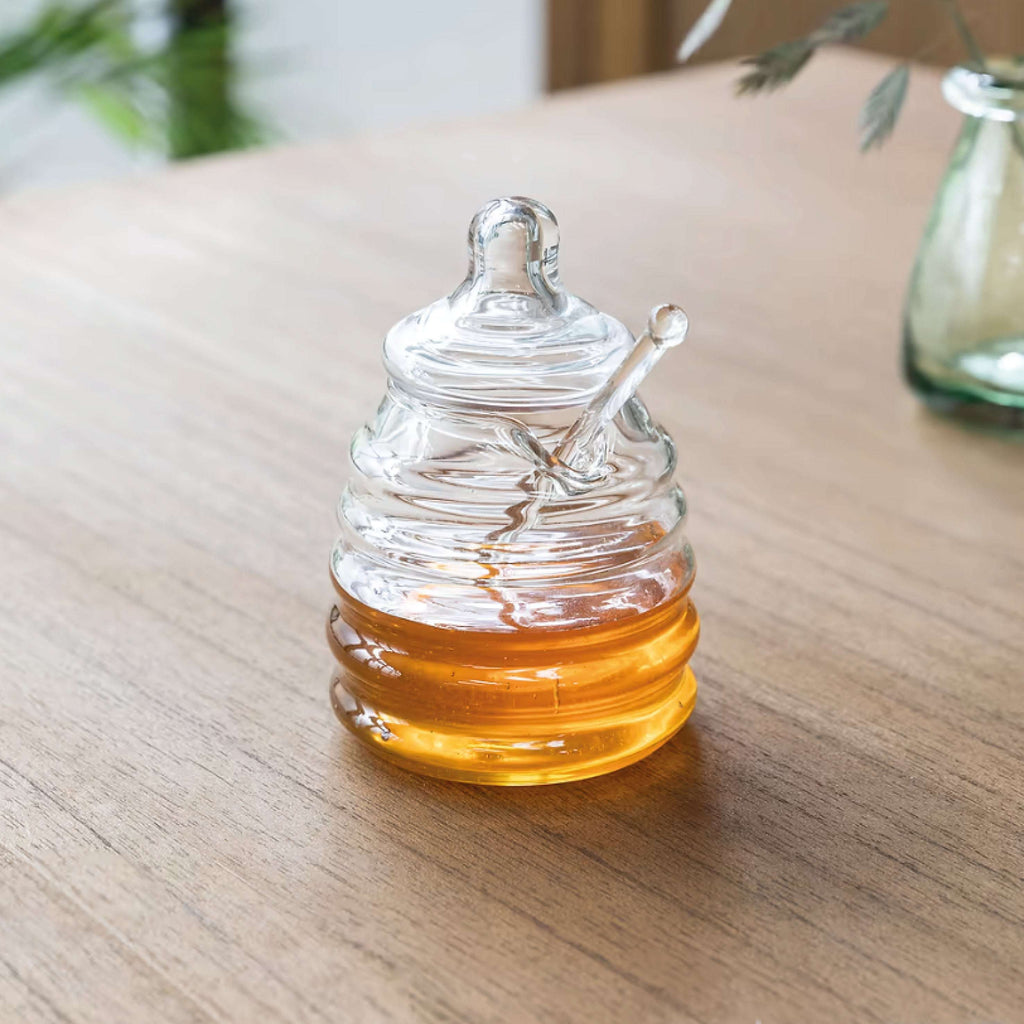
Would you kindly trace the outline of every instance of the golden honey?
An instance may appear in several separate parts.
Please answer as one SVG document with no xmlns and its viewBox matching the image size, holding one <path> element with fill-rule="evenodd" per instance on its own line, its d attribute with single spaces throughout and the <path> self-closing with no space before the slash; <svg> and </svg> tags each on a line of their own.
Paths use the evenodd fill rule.
<svg viewBox="0 0 1024 1024">
<path fill-rule="evenodd" d="M 669 739 L 687 719 L 695 703 L 696 683 L 688 663 L 698 639 L 699 619 L 686 591 L 650 611 L 585 628 L 484 631 L 448 629 L 409 621 L 368 608 L 337 588 L 337 599 L 328 623 L 328 638 L 338 663 L 331 689 L 334 708 L 344 725 L 380 754 L 412 770 L 449 779 L 501 785 L 530 785 L 579 779 L 621 768 L 643 757 Z"/>
</svg>

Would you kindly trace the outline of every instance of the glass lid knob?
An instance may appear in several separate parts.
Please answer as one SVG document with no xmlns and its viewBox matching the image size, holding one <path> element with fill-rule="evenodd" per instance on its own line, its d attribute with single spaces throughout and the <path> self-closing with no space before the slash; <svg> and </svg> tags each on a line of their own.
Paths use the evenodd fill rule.
<svg viewBox="0 0 1024 1024">
<path fill-rule="evenodd" d="M 553 213 L 541 203 L 525 197 L 506 197 L 491 201 L 479 210 L 472 220 L 469 231 L 470 266 L 467 278 L 451 297 L 452 306 L 461 315 L 467 316 L 514 312 L 520 317 L 545 317 L 563 313 L 569 297 L 560 283 L 558 272 L 558 225 Z"/>
</svg>

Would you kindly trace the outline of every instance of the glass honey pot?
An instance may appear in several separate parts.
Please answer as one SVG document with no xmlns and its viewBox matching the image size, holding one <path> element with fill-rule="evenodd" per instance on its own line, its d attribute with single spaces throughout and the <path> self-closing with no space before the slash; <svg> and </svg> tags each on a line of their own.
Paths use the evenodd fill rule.
<svg viewBox="0 0 1024 1024">
<path fill-rule="evenodd" d="M 336 594 L 327 634 L 337 665 L 331 681 L 332 704 L 340 720 L 374 751 L 409 769 L 449 779 L 497 785 L 530 785 L 579 779 L 618 769 L 645 756 L 675 734 L 693 709 L 697 686 L 689 664 L 700 630 L 691 596 L 694 556 L 684 536 L 685 498 L 672 479 L 677 457 L 671 440 L 651 418 L 635 390 L 664 352 L 686 336 L 687 316 L 673 305 L 655 307 L 640 337 L 563 288 L 558 275 L 558 227 L 552 212 L 538 202 L 514 196 L 489 202 L 469 226 L 469 275 L 450 295 L 398 322 L 383 343 L 388 390 L 372 422 L 357 432 L 351 444 L 352 476 L 338 506 L 341 530 L 329 566 Z"/>
</svg>

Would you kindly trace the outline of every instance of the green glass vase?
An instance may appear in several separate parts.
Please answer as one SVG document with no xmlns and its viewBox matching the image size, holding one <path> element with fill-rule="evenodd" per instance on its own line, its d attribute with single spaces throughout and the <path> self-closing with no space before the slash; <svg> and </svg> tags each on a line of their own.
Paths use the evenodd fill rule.
<svg viewBox="0 0 1024 1024">
<path fill-rule="evenodd" d="M 963 128 L 938 194 L 918 254 L 907 297 L 904 324 L 904 369 L 910 385 L 934 408 L 1001 425 L 1024 427 L 1024 65 L 1019 61 L 993 62 L 986 73 L 964 67 L 953 68 L 942 82 L 945 99 L 965 115 Z"/>
</svg>

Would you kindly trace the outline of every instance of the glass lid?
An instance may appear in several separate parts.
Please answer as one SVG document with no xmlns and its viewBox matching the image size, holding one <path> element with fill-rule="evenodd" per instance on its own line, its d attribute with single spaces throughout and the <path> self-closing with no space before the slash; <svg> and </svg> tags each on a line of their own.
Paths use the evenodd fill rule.
<svg viewBox="0 0 1024 1024">
<path fill-rule="evenodd" d="M 633 345 L 633 337 L 623 324 L 564 289 L 558 271 L 558 226 L 552 211 L 537 201 L 519 196 L 491 200 L 474 217 L 469 230 L 469 269 L 466 279 L 448 296 L 398 322 L 385 339 L 385 364 L 394 385 L 423 402 L 474 409 L 537 410 L 583 405 L 597 393 Z"/>
</svg>

